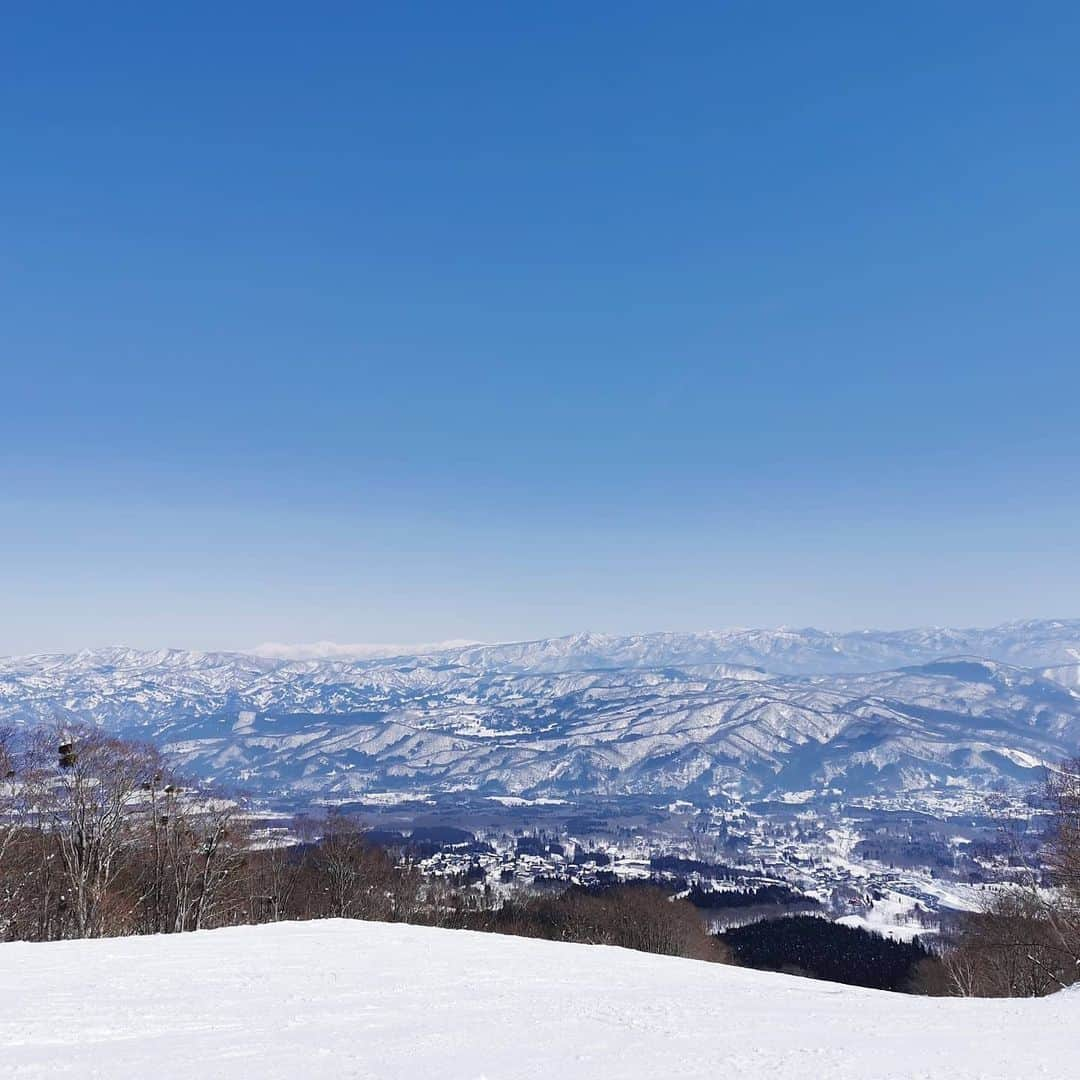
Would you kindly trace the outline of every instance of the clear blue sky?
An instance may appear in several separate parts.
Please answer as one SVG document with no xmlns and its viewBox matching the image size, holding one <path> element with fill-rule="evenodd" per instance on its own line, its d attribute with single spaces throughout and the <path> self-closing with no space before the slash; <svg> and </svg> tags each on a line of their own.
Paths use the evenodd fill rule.
<svg viewBox="0 0 1080 1080">
<path fill-rule="evenodd" d="M 8 4 L 0 23 L 2 98 L 0 392 L 0 653 L 123 643 L 238 648 L 267 640 L 401 641 L 774 624 L 902 625 L 1080 614 L 1080 356 L 1080 7 L 1073 3 L 260 4 Z"/>
</svg>

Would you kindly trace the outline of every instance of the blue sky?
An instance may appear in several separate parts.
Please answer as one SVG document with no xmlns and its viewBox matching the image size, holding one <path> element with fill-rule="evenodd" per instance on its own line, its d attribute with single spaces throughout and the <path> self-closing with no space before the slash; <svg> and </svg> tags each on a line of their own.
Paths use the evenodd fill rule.
<svg viewBox="0 0 1080 1080">
<path fill-rule="evenodd" d="M 1073 4 L 238 4 L 25 6 L 5 9 L 0 43 L 5 159 L 0 175 L 0 596 L 0 653 L 110 644 L 246 647 L 267 640 L 401 641 L 755 625 L 889 626 L 1080 614 L 1078 551 L 1080 192 L 1080 10 Z"/>
</svg>

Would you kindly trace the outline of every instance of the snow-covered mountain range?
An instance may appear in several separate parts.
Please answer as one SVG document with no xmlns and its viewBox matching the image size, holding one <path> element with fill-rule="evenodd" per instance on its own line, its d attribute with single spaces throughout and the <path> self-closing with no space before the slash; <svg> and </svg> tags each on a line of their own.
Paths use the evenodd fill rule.
<svg viewBox="0 0 1080 1080">
<path fill-rule="evenodd" d="M 1014 623 L 986 630 L 925 630 L 836 634 L 813 630 L 751 630 L 616 637 L 587 634 L 523 643 L 457 647 L 428 655 L 359 660 L 288 660 L 231 653 L 114 649 L 0 660 L 0 721 L 22 725 L 88 721 L 122 734 L 150 738 L 167 748 L 189 771 L 262 794 L 341 797 L 372 790 L 462 790 L 531 796 L 590 794 L 776 795 L 791 791 L 898 792 L 921 788 L 1019 786 L 1035 784 L 1041 766 L 1080 752 L 1080 620 Z"/>
<path fill-rule="evenodd" d="M 692 633 L 654 633 L 624 636 L 583 633 L 564 637 L 506 644 L 448 643 L 439 647 L 396 648 L 391 646 L 339 645 L 330 642 L 293 646 L 280 644 L 259 646 L 253 654 L 280 659 L 374 659 L 394 656 L 443 654 L 449 662 L 494 671 L 563 671 L 596 668 L 657 667 L 669 664 L 720 663 L 761 666 L 776 674 L 816 674 L 883 670 L 959 655 L 973 655 L 1023 667 L 1080 665 L 1080 620 L 1028 620 L 987 628 L 954 629 L 937 627 L 895 631 L 870 630 L 836 633 L 814 629 L 733 629 Z"/>
</svg>

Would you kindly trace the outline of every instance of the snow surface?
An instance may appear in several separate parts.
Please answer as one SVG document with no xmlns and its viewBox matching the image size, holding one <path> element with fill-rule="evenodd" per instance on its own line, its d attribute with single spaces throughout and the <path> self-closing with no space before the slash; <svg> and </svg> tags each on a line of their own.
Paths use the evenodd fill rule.
<svg viewBox="0 0 1080 1080">
<path fill-rule="evenodd" d="M 677 1077 L 873 1080 L 1073 1077 L 1080 1045 L 1080 995 L 1068 992 L 1043 1000 L 985 1001 L 917 998 L 621 950 L 407 926 L 334 920 L 236 928 L 185 935 L 0 946 L 0 1077 L 101 1077 L 358 1078 L 466 1080 Z"/>
</svg>

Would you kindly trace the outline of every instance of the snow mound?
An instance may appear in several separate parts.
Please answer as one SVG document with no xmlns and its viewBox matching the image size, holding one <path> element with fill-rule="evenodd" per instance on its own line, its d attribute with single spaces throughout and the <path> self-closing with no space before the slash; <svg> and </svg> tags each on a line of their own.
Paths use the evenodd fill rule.
<svg viewBox="0 0 1080 1080">
<path fill-rule="evenodd" d="M 991 1001 L 922 999 L 621 950 L 425 928 L 338 920 L 228 929 L 187 935 L 0 946 L 0 1077 L 311 1078 L 502 1080 L 517 1078 L 707 1078 L 926 1078 L 957 1080 L 1056 1076 L 1080 1051 L 1080 998 L 1071 993 L 1040 1000 Z"/>
</svg>

